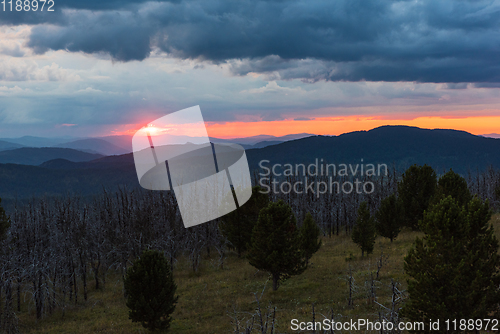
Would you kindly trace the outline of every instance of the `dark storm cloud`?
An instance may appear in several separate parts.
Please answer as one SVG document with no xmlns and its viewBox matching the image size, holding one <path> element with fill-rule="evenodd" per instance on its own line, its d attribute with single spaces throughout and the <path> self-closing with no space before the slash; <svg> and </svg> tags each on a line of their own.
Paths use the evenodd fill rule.
<svg viewBox="0 0 500 334">
<path fill-rule="evenodd" d="M 66 18 L 72 23 L 64 26 L 41 25 L 33 28 L 28 45 L 37 53 L 44 53 L 50 49 L 57 50 L 63 49 L 74 52 L 82 51 L 88 53 L 97 53 L 102 52 L 109 53 L 114 59 L 125 61 L 146 59 L 151 50 L 150 38 L 155 32 L 153 27 L 143 22 L 143 18 L 135 12 L 127 12 L 106 11 L 100 12 L 78 11 L 65 14 Z"/>
<path fill-rule="evenodd" d="M 101 10 L 108 10 L 125 8 L 131 5 L 144 3 L 147 0 L 84 0 L 86 1 L 78 0 L 64 0 L 60 1 L 56 1 L 61 7 L 66 8 L 80 9 Z M 158 2 L 163 2 L 178 3 L 183 0 L 155 0 Z"/>
<path fill-rule="evenodd" d="M 500 67 L 498 61 L 500 54 L 500 5 L 493 1 L 441 0 L 400 1 L 378 0 L 342 0 L 334 1 L 306 0 L 260 1 L 185 0 L 165 2 L 122 2 L 122 10 L 106 11 L 68 10 L 62 12 L 63 18 L 53 21 L 54 25 L 40 25 L 33 28 L 28 44 L 38 53 L 61 49 L 90 53 L 105 52 L 118 61 L 144 60 L 156 47 L 175 57 L 204 60 L 216 63 L 229 63 L 234 75 L 244 75 L 251 72 L 264 73 L 272 79 L 287 79 L 349 81 L 369 80 L 374 81 L 461 82 L 500 82 Z M 97 2 L 90 1 L 84 8 L 92 8 Z"/>
<path fill-rule="evenodd" d="M 0 25 L 4 25 L 35 24 L 41 24 L 45 23 L 56 24 L 67 24 L 63 15 L 61 11 L 57 11 L 49 12 L 45 10 L 33 12 L 34 11 L 15 11 L 17 10 L 9 11 L 3 11 L 3 5 L 0 5 L 0 21 Z M 13 1 L 14 5 L 15 9 L 15 1 Z"/>
</svg>

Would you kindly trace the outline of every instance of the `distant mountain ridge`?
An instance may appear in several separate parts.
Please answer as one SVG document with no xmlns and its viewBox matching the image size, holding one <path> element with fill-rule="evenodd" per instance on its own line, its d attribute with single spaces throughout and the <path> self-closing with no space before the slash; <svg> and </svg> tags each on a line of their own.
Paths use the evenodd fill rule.
<svg viewBox="0 0 500 334">
<path fill-rule="evenodd" d="M 24 147 L 35 147 L 39 148 L 48 147 L 69 148 L 85 152 L 106 155 L 118 155 L 132 152 L 132 135 L 115 135 L 110 136 L 91 138 L 69 138 L 65 137 L 57 138 L 47 138 L 31 136 L 26 136 L 18 138 L 8 138 L 0 139 L 0 151 L 9 150 Z M 302 133 L 300 134 L 294 134 L 278 137 L 267 135 L 261 135 L 245 138 L 226 139 L 210 138 L 211 141 L 217 143 L 236 143 L 242 145 L 245 149 L 254 148 L 259 148 L 278 144 L 290 140 L 312 136 L 312 134 Z M 200 140 L 199 138 L 186 136 L 171 136 L 172 142 L 180 141 L 185 142 Z"/>
<path fill-rule="evenodd" d="M 26 165 L 39 165 L 47 161 L 54 159 L 65 159 L 74 162 L 80 162 L 94 160 L 102 157 L 104 155 L 88 153 L 68 148 L 53 148 L 49 147 L 41 148 L 23 147 L 17 149 L 2 151 L 0 151 L 0 163 L 4 164 L 8 163 Z"/>
<path fill-rule="evenodd" d="M 385 126 L 368 131 L 358 131 L 336 136 L 314 136 L 293 140 L 262 148 L 247 149 L 246 153 L 251 170 L 259 170 L 259 161 L 268 160 L 267 165 L 290 163 L 314 163 L 316 158 L 328 163 L 341 164 L 358 163 L 386 163 L 390 168 L 394 165 L 400 173 L 413 164 L 429 164 L 440 174 L 451 168 L 457 172 L 466 175 L 468 171 L 474 172 L 486 170 L 490 166 L 500 169 L 500 139 L 488 138 L 473 135 L 463 131 L 440 129 L 432 130 L 403 126 Z M 139 187 L 132 153 L 122 155 L 101 157 L 90 161 L 72 162 L 62 159 L 46 161 L 40 166 L 23 166 L 8 164 L 0 164 L 0 198 L 12 198 L 17 194 L 20 198 L 47 193 L 54 194 L 65 194 L 67 190 L 87 195 L 100 192 L 103 188 L 116 189 L 120 186 Z"/>
<path fill-rule="evenodd" d="M 243 145 L 252 146 L 264 142 L 282 142 L 304 138 L 313 136 L 317 136 L 313 134 L 303 133 L 293 134 L 278 137 L 270 135 L 260 135 L 242 138 L 224 139 L 217 138 L 213 137 L 210 138 L 212 142 L 217 143 L 225 143 L 223 142 L 235 143 Z"/>
<path fill-rule="evenodd" d="M 486 134 L 480 135 L 484 137 L 496 138 L 500 138 L 500 134 L 496 133 L 489 133 L 491 134 Z"/>
<path fill-rule="evenodd" d="M 335 136 L 314 136 L 256 150 L 251 149 L 246 151 L 252 169 L 258 169 L 258 161 L 266 159 L 273 163 L 296 163 L 303 162 L 312 163 L 316 158 L 333 163 L 360 163 L 361 159 L 366 163 L 384 163 L 389 166 L 394 164 L 398 169 L 405 169 L 413 164 L 429 164 L 439 172 L 451 168 L 460 173 L 465 174 L 470 170 L 474 171 L 478 168 L 483 171 L 489 164 L 500 168 L 500 139 L 488 138 L 473 135 L 464 131 L 440 129 L 432 130 L 406 126 L 385 126 L 366 131 L 358 131 Z"/>
<path fill-rule="evenodd" d="M 23 147 L 23 145 L 18 144 L 2 140 L 0 140 L 0 151 L 9 150 Z"/>
<path fill-rule="evenodd" d="M 126 149 L 113 144 L 106 140 L 98 138 L 88 138 L 55 145 L 54 147 L 69 148 L 91 153 L 95 153 L 105 155 L 117 155 L 129 153 L 131 152 Z"/>
<path fill-rule="evenodd" d="M 74 138 L 62 137 L 50 138 L 31 136 L 25 136 L 17 138 L 0 138 L 0 140 L 5 141 L 27 147 L 49 147 L 66 142 L 70 140 L 76 140 L 81 138 Z"/>
</svg>

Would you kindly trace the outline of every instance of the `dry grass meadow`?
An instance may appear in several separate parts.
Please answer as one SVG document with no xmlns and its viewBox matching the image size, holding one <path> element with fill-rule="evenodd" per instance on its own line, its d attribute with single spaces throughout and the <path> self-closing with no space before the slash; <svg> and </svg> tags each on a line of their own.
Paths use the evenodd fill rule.
<svg viewBox="0 0 500 334">
<path fill-rule="evenodd" d="M 180 259 L 176 266 L 174 274 L 178 289 L 179 301 L 174 315 L 170 333 L 197 333 L 201 334 L 232 333 L 232 318 L 236 314 L 243 324 L 257 308 L 255 294 L 261 297 L 260 302 L 263 309 L 271 303 L 276 309 L 277 328 L 279 333 L 291 333 L 290 321 L 294 318 L 304 321 L 312 321 L 312 303 L 315 303 L 316 320 L 320 321 L 333 310 L 335 319 L 351 319 L 366 318 L 374 320 L 378 319 L 379 306 L 371 302 L 367 296 L 370 273 L 377 271 L 377 262 L 383 253 L 386 258 L 380 272 L 380 276 L 376 284 L 377 301 L 385 306 L 389 304 L 391 278 L 406 286 L 406 279 L 403 269 L 403 259 L 418 233 L 404 230 L 393 243 L 381 237 L 377 238 L 374 253 L 362 258 L 361 252 L 347 235 L 323 238 L 323 246 L 313 257 L 310 266 L 302 275 L 293 277 L 282 283 L 278 291 L 273 292 L 268 274 L 260 272 L 232 253 L 228 255 L 223 270 L 218 267 L 215 253 L 211 259 L 204 256 L 200 272 L 194 275 L 186 259 Z M 105 288 L 97 291 L 91 286 L 88 300 L 79 299 L 79 303 L 36 322 L 35 311 L 28 308 L 28 303 L 23 304 L 19 318 L 21 333 L 76 333 L 80 334 L 97 333 L 146 333 L 140 324 L 132 323 L 128 318 L 128 312 L 123 295 L 121 278 L 109 275 Z M 355 280 L 354 308 L 347 307 L 348 289 L 347 278 L 350 266 Z M 500 213 L 491 219 L 500 240 Z"/>
</svg>

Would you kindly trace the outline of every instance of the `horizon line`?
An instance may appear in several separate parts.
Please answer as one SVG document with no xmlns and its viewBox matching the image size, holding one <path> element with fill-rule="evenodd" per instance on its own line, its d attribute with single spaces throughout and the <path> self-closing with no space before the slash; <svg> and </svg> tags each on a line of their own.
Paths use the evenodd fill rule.
<svg viewBox="0 0 500 334">
<path fill-rule="evenodd" d="M 322 131 L 307 131 L 302 130 L 286 132 L 287 133 L 271 134 L 268 132 L 257 132 L 258 134 L 251 133 L 247 135 L 240 134 L 236 135 L 232 134 L 224 135 L 223 132 L 224 128 L 233 127 L 237 127 L 240 133 L 244 124 L 248 126 L 253 125 L 254 126 L 258 124 L 276 126 L 276 123 L 294 123 L 315 122 L 310 120 L 306 121 L 285 120 L 273 121 L 247 122 L 228 122 L 222 123 L 206 122 L 206 125 L 209 138 L 228 140 L 235 139 L 242 139 L 258 137 L 280 138 L 281 137 L 297 135 L 306 135 L 303 137 L 316 136 L 339 136 L 345 134 L 356 132 L 364 132 L 369 131 L 383 127 L 405 127 L 422 129 L 427 130 L 448 130 L 465 132 L 476 136 L 480 136 L 490 138 L 500 138 L 500 130 L 478 132 L 469 130 L 462 127 L 438 126 L 421 126 L 409 124 L 410 123 L 417 123 L 416 119 L 405 121 L 397 123 L 386 120 L 387 124 L 373 124 L 373 126 L 361 126 L 358 128 L 350 128 L 345 131 L 334 133 L 326 133 Z M 105 137 L 134 136 L 136 129 L 128 129 L 128 130 L 116 133 L 111 133 L 96 135 L 83 136 L 79 135 L 73 136 L 68 135 L 52 136 L 35 135 L 27 134 L 16 137 L 4 137 L 0 135 L 0 140 L 19 139 L 26 137 L 30 137 L 50 139 L 67 139 L 75 141 L 89 139 L 104 139 Z M 372 122 L 382 123 L 384 120 L 368 119 L 361 119 L 357 116 L 355 122 L 361 125 Z M 466 120 L 472 118 L 497 118 L 500 125 L 500 116 L 496 117 L 479 117 L 470 117 L 450 120 L 456 121 L 459 120 Z M 317 120 L 321 122 L 341 122 L 349 119 L 344 118 L 340 120 Z M 446 119 L 442 119 L 446 124 Z M 263 138 L 263 142 L 267 139 Z M 195 138 L 194 136 L 187 136 Z"/>
</svg>

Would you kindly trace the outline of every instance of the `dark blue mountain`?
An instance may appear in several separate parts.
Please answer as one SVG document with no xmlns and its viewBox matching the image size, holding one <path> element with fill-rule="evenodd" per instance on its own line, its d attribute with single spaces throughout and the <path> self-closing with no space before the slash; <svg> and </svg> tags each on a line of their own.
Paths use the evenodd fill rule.
<svg viewBox="0 0 500 334">
<path fill-rule="evenodd" d="M 256 149 L 250 149 L 246 152 L 251 169 L 256 171 L 260 160 L 269 160 L 268 165 L 277 164 L 314 163 L 316 158 L 329 163 L 339 164 L 360 163 L 362 158 L 364 164 L 386 163 L 389 167 L 395 166 L 400 172 L 413 164 L 430 164 L 439 174 L 451 168 L 457 172 L 466 175 L 468 171 L 484 171 L 490 166 L 500 169 L 500 139 L 487 138 L 456 130 L 432 130 L 403 126 L 385 126 L 368 131 L 359 131 L 336 136 L 314 136 Z M 46 194 L 61 195 L 71 192 L 89 195 L 101 192 L 103 188 L 116 189 L 121 186 L 132 188 L 139 187 L 132 154 L 125 155 L 111 156 L 83 162 L 72 162 L 67 159 L 58 159 L 45 162 L 39 166 L 26 166 L 10 164 L 0 164 L 0 198 L 24 198 Z"/>
</svg>

